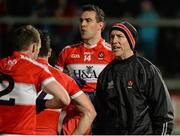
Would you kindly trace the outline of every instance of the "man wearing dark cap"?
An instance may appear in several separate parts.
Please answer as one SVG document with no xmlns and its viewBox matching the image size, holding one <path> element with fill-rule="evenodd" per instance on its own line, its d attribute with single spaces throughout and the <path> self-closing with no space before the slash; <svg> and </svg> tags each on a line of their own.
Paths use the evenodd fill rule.
<svg viewBox="0 0 180 136">
<path fill-rule="evenodd" d="M 122 23 L 117 23 L 112 26 L 109 33 L 110 42 L 115 59 L 110 62 L 101 73 L 98 78 L 95 100 L 95 106 L 97 114 L 93 127 L 93 134 L 114 135 L 167 135 L 172 133 L 173 125 L 174 113 L 169 93 L 158 68 L 148 60 L 140 56 L 135 53 L 135 48 L 137 40 L 137 31 L 130 23 L 126 22 L 120 22 Z"/>
</svg>

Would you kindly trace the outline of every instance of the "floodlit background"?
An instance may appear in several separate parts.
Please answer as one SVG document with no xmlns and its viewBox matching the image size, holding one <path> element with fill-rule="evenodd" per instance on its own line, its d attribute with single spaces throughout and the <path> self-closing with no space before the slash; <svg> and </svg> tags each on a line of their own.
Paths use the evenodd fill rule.
<svg viewBox="0 0 180 136">
<path fill-rule="evenodd" d="M 55 61 L 59 52 L 67 45 L 77 42 L 81 40 L 78 27 L 79 19 L 80 7 L 85 4 L 93 4 L 97 5 L 103 9 L 106 15 L 106 27 L 102 34 L 104 38 L 108 41 L 108 32 L 109 28 L 113 23 L 126 20 L 132 23 L 137 28 L 139 35 L 138 42 L 136 46 L 137 51 L 155 64 L 160 69 L 169 89 L 175 111 L 175 125 L 174 134 L 180 134 L 180 0 L 174 0 L 167 1 L 161 0 L 152 0 L 148 1 L 138 0 L 0 0 L 0 59 L 10 54 L 10 47 L 8 35 L 10 30 L 18 26 L 26 24 L 31 24 L 41 29 L 50 33 L 52 40 L 52 45 L 55 50 L 50 61 L 51 65 Z"/>
</svg>

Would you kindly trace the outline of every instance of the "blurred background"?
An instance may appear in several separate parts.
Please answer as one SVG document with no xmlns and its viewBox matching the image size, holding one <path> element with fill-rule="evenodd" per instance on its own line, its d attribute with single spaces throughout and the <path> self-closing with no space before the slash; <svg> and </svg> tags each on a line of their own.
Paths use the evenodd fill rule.
<svg viewBox="0 0 180 136">
<path fill-rule="evenodd" d="M 180 59 L 180 0 L 174 0 L 168 1 L 160 0 L 87 0 L 0 0 L 0 59 L 10 54 L 9 31 L 20 25 L 31 24 L 38 28 L 50 33 L 52 40 L 52 45 L 55 50 L 49 62 L 53 64 L 62 48 L 70 44 L 81 41 L 79 30 L 79 15 L 81 6 L 85 4 L 94 4 L 103 9 L 106 15 L 106 27 L 102 34 L 104 38 L 108 41 L 108 32 L 109 28 L 113 23 L 126 20 L 132 23 L 137 28 L 139 35 L 138 42 L 136 46 L 137 51 L 155 64 L 161 71 L 170 92 L 175 112 L 175 125 L 174 134 L 180 134 Z"/>
</svg>

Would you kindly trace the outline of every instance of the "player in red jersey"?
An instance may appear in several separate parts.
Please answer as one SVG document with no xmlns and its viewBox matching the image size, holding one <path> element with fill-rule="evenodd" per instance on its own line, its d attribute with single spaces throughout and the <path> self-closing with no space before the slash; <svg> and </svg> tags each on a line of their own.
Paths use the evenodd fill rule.
<svg viewBox="0 0 180 136">
<path fill-rule="evenodd" d="M 70 134 L 82 135 L 85 133 L 90 126 L 95 117 L 96 113 L 93 106 L 91 102 L 88 98 L 81 90 L 74 80 L 70 77 L 64 73 L 61 72 L 57 69 L 53 67 L 48 64 L 48 59 L 51 55 L 50 38 L 51 37 L 47 34 L 49 33 L 41 32 L 41 38 L 42 44 L 37 61 L 40 63 L 44 64 L 50 71 L 58 82 L 62 84 L 65 89 L 66 89 L 72 100 L 72 102 L 77 108 L 77 112 L 81 113 L 82 114 L 78 127 Z M 58 126 L 60 111 L 50 109 L 46 109 L 45 111 L 40 112 L 37 116 L 37 125 L 36 134 L 51 135 L 57 135 L 58 130 Z M 41 91 L 41 92 L 37 99 L 37 103 L 43 99 L 48 99 L 53 97 L 49 94 L 44 93 L 44 91 Z"/>
<path fill-rule="evenodd" d="M 58 108 L 66 106 L 70 103 L 70 99 L 65 89 L 55 79 L 47 68 L 33 60 L 36 58 L 39 52 L 39 48 L 41 47 L 41 41 L 39 33 L 37 29 L 30 25 L 28 25 L 16 29 L 12 36 L 12 42 L 14 47 L 14 51 L 12 55 L 6 58 L 0 60 L 0 120 L 0 134 L 35 134 L 36 126 L 36 112 L 35 108 L 36 104 L 37 90 L 38 86 L 40 85 L 45 88 L 46 92 L 51 94 L 54 96 L 53 99 L 46 101 L 43 105 L 50 108 Z"/>
<path fill-rule="evenodd" d="M 111 50 L 111 46 L 101 37 L 101 33 L 104 27 L 104 14 L 103 10 L 96 6 L 92 5 L 86 5 L 82 8 L 82 12 L 80 16 L 80 31 L 82 39 L 82 42 L 72 45 L 65 47 L 59 55 L 59 56 L 55 65 L 58 68 L 62 71 L 64 70 L 68 70 L 69 74 L 77 79 L 80 79 L 80 84 L 82 79 L 83 80 L 87 82 L 86 83 L 82 88 L 83 91 L 93 100 L 98 76 L 104 67 L 112 60 L 113 56 Z M 73 109 L 71 110 L 67 110 L 67 115 L 64 120 L 63 130 L 63 134 L 68 134 L 72 131 L 70 125 L 78 122 L 79 115 Z"/>
</svg>

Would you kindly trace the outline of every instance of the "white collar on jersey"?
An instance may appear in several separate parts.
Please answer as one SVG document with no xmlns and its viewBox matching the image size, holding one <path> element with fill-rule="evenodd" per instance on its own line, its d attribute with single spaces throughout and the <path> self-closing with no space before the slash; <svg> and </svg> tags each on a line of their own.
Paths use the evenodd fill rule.
<svg viewBox="0 0 180 136">
<path fill-rule="evenodd" d="M 92 45 L 88 45 L 84 43 L 84 46 L 87 48 L 93 48 L 97 46 L 97 44 Z"/>
</svg>

